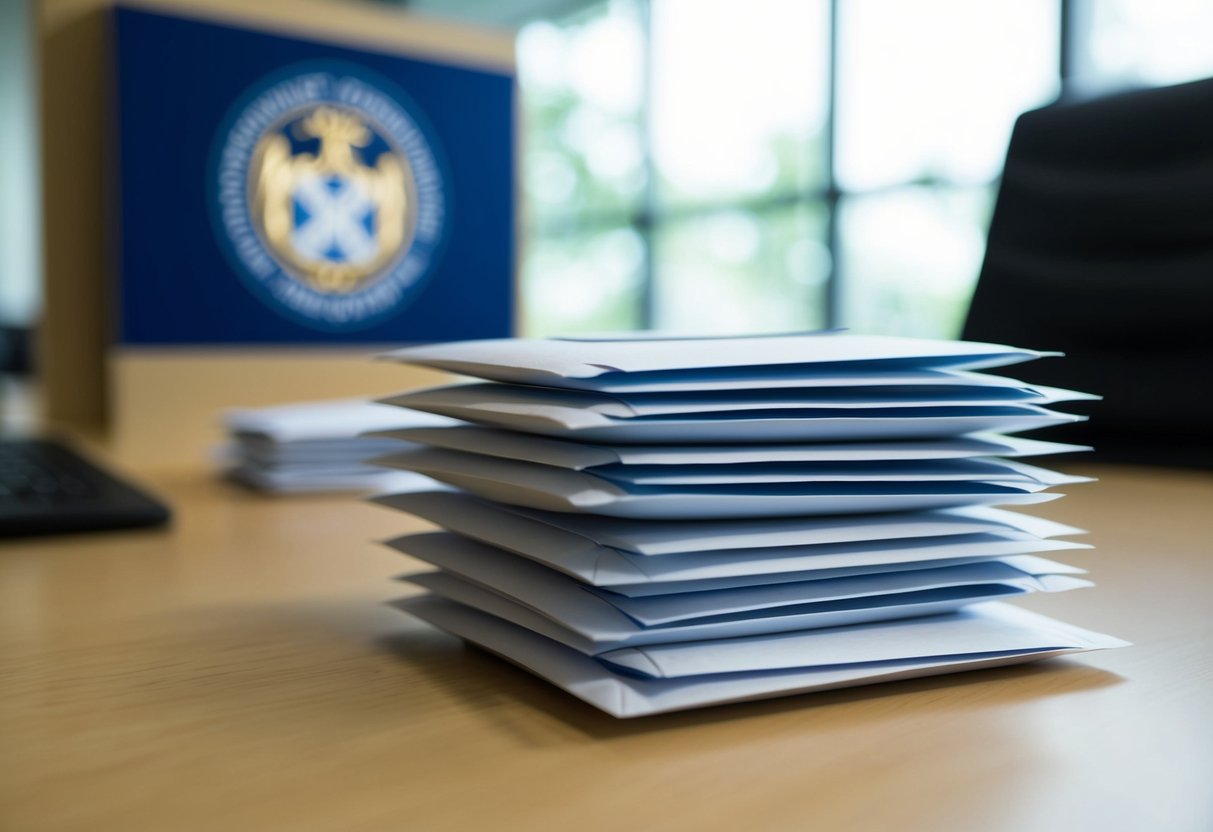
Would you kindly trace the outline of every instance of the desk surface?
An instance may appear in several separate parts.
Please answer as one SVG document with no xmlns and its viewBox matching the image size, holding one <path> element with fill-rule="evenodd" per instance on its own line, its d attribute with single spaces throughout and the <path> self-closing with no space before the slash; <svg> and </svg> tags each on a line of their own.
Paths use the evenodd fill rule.
<svg viewBox="0 0 1213 832">
<path fill-rule="evenodd" d="M 203 471 L 145 476 L 174 502 L 179 514 L 173 530 L 0 543 L 0 828 L 7 830 L 258 830 L 582 830 L 644 828 L 667 830 L 1169 830 L 1213 830 L 1213 615 L 1213 478 L 1205 474 L 1088 466 L 1104 481 L 1072 490 L 1040 513 L 1092 529 L 1096 550 L 1066 558 L 1093 571 L 1096 589 L 1026 599 L 1025 606 L 1134 641 L 1137 646 L 1069 660 L 724 707 L 626 722 L 617 722 L 510 665 L 418 624 L 379 603 L 402 592 L 388 581 L 409 564 L 368 541 L 416 528 L 416 521 L 342 497 L 264 499 L 211 480 Z"/>
</svg>

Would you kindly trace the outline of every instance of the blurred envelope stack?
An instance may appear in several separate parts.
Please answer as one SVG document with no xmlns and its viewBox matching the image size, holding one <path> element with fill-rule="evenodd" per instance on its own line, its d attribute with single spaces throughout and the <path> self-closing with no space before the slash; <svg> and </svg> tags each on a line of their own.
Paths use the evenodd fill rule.
<svg viewBox="0 0 1213 832">
<path fill-rule="evenodd" d="M 261 491 L 287 494 L 311 492 L 399 490 L 438 486 L 433 480 L 414 473 L 391 471 L 367 463 L 368 459 L 401 447 L 398 441 L 362 435 L 375 430 L 430 427 L 452 424 L 456 421 L 416 411 L 407 411 L 362 399 L 341 399 L 229 410 L 224 421 L 230 439 L 220 454 L 229 477 Z"/>
<path fill-rule="evenodd" d="M 1000 599 L 1090 586 L 1079 569 L 1051 560 L 1052 553 L 1089 547 L 1066 539 L 1082 530 L 1002 509 L 1056 499 L 1048 488 L 1089 481 L 1027 464 L 1022 458 L 1084 449 L 1006 435 L 1079 419 L 1048 405 L 1092 396 L 977 372 L 1042 357 L 1044 353 L 990 344 L 822 333 L 742 338 L 476 341 L 407 348 L 386 357 L 484 380 L 408 393 L 383 402 L 459 420 L 445 426 L 379 430 L 375 437 L 411 443 L 376 460 L 387 467 L 426 475 L 454 488 L 383 495 L 375 501 L 432 522 L 445 531 L 400 536 L 387 544 L 435 568 L 406 578 L 427 592 L 396 603 L 401 609 L 517 663 L 615 716 L 627 717 L 734 701 L 1027 661 L 1125 643 L 1006 605 Z"/>
</svg>

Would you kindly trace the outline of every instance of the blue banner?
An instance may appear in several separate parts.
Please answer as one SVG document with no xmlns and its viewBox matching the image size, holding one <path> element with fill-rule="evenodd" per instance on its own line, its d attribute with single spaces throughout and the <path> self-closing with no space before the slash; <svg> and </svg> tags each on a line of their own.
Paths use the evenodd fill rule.
<svg viewBox="0 0 1213 832">
<path fill-rule="evenodd" d="M 514 81 L 506 74 L 304 40 L 120 7 L 114 13 L 117 106 L 118 300 L 117 341 L 145 345 L 384 343 L 508 336 L 514 319 Z"/>
</svg>

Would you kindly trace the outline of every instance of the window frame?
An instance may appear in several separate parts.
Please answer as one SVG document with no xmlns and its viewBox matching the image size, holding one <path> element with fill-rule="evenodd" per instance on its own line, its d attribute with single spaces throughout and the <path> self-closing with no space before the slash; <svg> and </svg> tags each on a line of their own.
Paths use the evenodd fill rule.
<svg viewBox="0 0 1213 832">
<path fill-rule="evenodd" d="M 825 214 L 825 244 L 830 255 L 823 286 L 821 321 L 826 328 L 842 325 L 844 285 L 848 279 L 840 225 L 840 206 L 850 198 L 926 185 L 936 187 L 972 187 L 973 183 L 960 183 L 945 179 L 901 182 L 874 191 L 845 189 L 838 179 L 836 154 L 839 87 L 840 0 L 827 0 L 828 20 L 825 111 L 820 145 L 825 179 L 820 185 L 778 192 L 740 201 L 733 199 L 709 200 L 689 205 L 663 205 L 659 193 L 657 172 L 653 157 L 653 3 L 662 0 L 633 0 L 637 6 L 644 48 L 643 85 L 639 117 L 644 187 L 635 209 L 618 214 L 580 214 L 573 220 L 528 228 L 527 245 L 542 244 L 542 239 L 571 234 L 587 236 L 618 228 L 630 228 L 642 242 L 643 253 L 636 321 L 638 330 L 652 330 L 658 325 L 658 297 L 657 252 L 659 232 L 674 223 L 736 209 L 758 214 L 812 204 L 822 207 Z M 1057 71 L 1060 93 L 1063 97 L 1074 87 L 1080 23 L 1076 0 L 1058 0 L 1059 22 L 1057 46 Z M 581 13 L 600 4 L 596 3 L 584 7 Z M 997 178 L 986 185 L 995 187 Z"/>
</svg>

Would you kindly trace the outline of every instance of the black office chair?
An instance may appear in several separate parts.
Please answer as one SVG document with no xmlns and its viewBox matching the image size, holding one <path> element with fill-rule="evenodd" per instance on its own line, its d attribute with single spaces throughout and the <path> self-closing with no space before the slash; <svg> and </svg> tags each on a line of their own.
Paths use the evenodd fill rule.
<svg viewBox="0 0 1213 832">
<path fill-rule="evenodd" d="M 1048 359 L 1013 368 L 1015 375 L 1030 381 L 1100 393 L 1106 400 L 1073 410 L 1090 413 L 1091 421 L 1043 434 L 1048 438 L 1094 444 L 1098 458 L 1114 461 L 1213 468 L 1213 80 L 1132 92 L 1077 104 L 1061 103 L 1021 115 L 1014 129 L 991 226 L 985 259 L 963 337 L 1066 352 L 1065 359 Z"/>
</svg>

